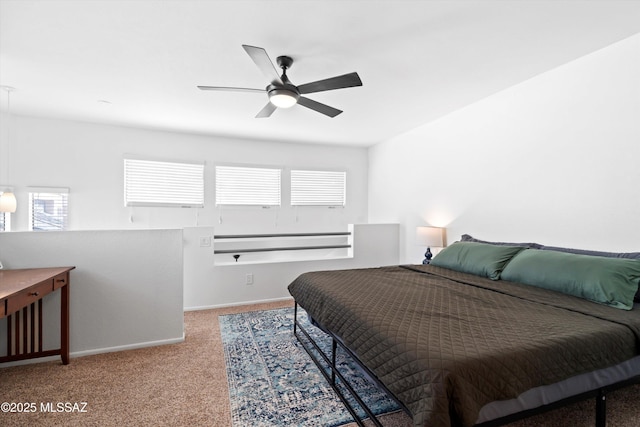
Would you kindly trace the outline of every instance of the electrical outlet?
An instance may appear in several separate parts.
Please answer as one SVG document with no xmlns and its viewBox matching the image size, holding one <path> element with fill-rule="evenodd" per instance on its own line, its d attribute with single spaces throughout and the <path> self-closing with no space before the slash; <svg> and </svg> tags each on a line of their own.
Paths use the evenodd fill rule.
<svg viewBox="0 0 640 427">
<path fill-rule="evenodd" d="M 250 274 L 246 274 L 246 285 L 253 285 L 254 281 L 254 277 L 252 273 L 248 273 Z"/>
</svg>

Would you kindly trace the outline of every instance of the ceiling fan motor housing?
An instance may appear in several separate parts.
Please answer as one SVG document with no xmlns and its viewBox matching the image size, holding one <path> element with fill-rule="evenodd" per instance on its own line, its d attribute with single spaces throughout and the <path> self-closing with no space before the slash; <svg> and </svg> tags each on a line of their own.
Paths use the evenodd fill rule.
<svg viewBox="0 0 640 427">
<path fill-rule="evenodd" d="M 272 103 L 278 107 L 283 108 L 288 108 L 296 104 L 300 96 L 296 86 L 289 83 L 285 83 L 284 85 L 276 85 L 272 84 L 267 86 L 267 90 L 269 98 Z"/>
<path fill-rule="evenodd" d="M 300 96 L 299 92 L 296 86 L 291 83 L 286 74 L 286 70 L 291 67 L 293 60 L 290 56 L 279 56 L 277 59 L 277 63 L 283 71 L 281 78 L 283 84 L 273 83 L 266 88 L 270 101 L 274 105 L 280 108 L 289 108 L 296 104 Z"/>
</svg>

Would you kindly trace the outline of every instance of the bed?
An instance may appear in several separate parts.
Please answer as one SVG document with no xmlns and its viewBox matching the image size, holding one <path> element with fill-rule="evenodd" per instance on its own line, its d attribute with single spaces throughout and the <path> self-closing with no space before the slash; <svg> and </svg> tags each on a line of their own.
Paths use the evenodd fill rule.
<svg viewBox="0 0 640 427">
<path fill-rule="evenodd" d="M 303 273 L 289 285 L 289 292 L 315 323 L 334 338 L 334 356 L 337 344 L 353 355 L 371 377 L 407 411 L 416 426 L 441 427 L 450 426 L 499 425 L 577 397 L 596 396 L 597 408 L 596 425 L 605 425 L 605 394 L 607 390 L 640 382 L 640 253 L 614 253 L 590 252 L 538 245 L 485 242 L 467 235 L 435 256 L 430 265 L 389 266 L 378 268 Z M 325 360 L 331 362 L 331 354 Z"/>
</svg>

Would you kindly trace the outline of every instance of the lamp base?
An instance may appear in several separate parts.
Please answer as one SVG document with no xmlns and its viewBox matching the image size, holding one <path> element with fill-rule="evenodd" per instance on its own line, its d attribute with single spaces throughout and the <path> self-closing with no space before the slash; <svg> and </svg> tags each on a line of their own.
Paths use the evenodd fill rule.
<svg viewBox="0 0 640 427">
<path fill-rule="evenodd" d="M 430 264 L 430 262 L 433 256 L 430 250 L 430 247 L 427 247 L 427 249 L 425 253 L 425 258 L 422 262 L 423 265 Z"/>
</svg>

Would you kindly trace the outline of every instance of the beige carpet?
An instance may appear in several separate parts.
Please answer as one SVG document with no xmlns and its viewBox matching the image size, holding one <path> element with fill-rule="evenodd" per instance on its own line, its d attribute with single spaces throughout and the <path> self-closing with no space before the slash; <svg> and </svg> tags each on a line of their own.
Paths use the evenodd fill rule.
<svg viewBox="0 0 640 427">
<path fill-rule="evenodd" d="M 290 306 L 290 302 L 283 302 L 185 313 L 186 338 L 184 343 L 122 352 L 75 358 L 66 367 L 55 361 L 0 369 L 0 402 L 36 403 L 36 413 L 0 413 L 0 426 L 231 426 L 230 411 L 225 368 L 217 315 Z M 640 423 L 640 385 L 609 394 L 608 401 L 609 427 L 637 427 Z M 593 401 L 587 401 L 510 425 L 516 427 L 553 426 L 593 426 Z M 78 403 L 77 409 L 82 409 L 82 402 L 86 402 L 85 413 L 46 413 L 40 411 L 40 404 Z M 411 426 L 411 422 L 406 415 L 399 413 L 383 418 L 383 425 L 391 427 Z"/>
</svg>

